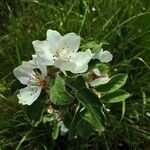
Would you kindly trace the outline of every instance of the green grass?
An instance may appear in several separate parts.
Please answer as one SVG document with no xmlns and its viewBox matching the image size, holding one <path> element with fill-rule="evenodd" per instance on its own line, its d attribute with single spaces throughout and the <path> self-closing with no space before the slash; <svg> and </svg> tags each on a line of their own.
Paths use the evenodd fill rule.
<svg viewBox="0 0 150 150">
<path fill-rule="evenodd" d="M 106 150 L 122 149 L 145 150 L 150 146 L 150 117 L 147 115 L 150 110 L 150 47 L 150 0 L 65 0 L 56 1 L 54 0 L 41 0 L 37 1 L 31 0 L 0 0 L 0 16 L 1 20 L 0 29 L 0 58 L 1 62 L 0 67 L 0 141 L 0 148 L 3 149 L 46 149 L 59 149 L 63 146 L 64 149 L 74 150 L 79 149 L 88 149 L 86 148 L 97 150 L 100 148 Z M 36 128 L 31 127 L 25 118 L 21 108 L 17 103 L 12 100 L 9 84 L 14 78 L 12 72 L 14 68 L 20 64 L 22 60 L 30 60 L 31 56 L 34 52 L 32 44 L 32 41 L 38 39 L 45 39 L 46 30 L 50 28 L 56 30 L 63 34 L 70 32 L 74 32 L 78 34 L 82 37 L 82 43 L 86 43 L 88 41 L 105 42 L 104 48 L 107 49 L 113 53 L 114 57 L 113 61 L 111 63 L 111 70 L 112 74 L 119 72 L 126 73 L 129 75 L 128 81 L 124 89 L 131 93 L 131 97 L 126 101 L 126 104 L 116 104 L 112 106 L 112 116 L 109 124 L 106 130 L 102 135 L 88 139 L 76 139 L 69 142 L 67 141 L 67 137 L 61 137 L 55 142 L 50 139 L 50 130 L 48 126 L 40 125 Z M 125 113 L 121 121 L 122 110 L 122 106 Z"/>
</svg>

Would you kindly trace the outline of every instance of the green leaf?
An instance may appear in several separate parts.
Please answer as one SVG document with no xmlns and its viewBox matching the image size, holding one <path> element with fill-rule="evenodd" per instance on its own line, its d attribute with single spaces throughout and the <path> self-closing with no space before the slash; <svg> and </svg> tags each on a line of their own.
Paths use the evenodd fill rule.
<svg viewBox="0 0 150 150">
<path fill-rule="evenodd" d="M 75 93 L 78 99 L 79 97 L 81 98 L 81 102 L 84 106 L 87 105 L 85 106 L 93 105 L 98 106 L 102 106 L 102 105 L 99 98 L 90 90 L 86 88 L 85 81 L 83 77 L 82 76 L 78 76 L 80 77 L 77 77 L 71 85 L 74 89 L 75 91 Z"/>
<path fill-rule="evenodd" d="M 32 105 L 28 106 L 26 106 L 26 113 L 29 120 L 31 124 L 35 125 L 36 127 L 42 120 L 43 112 L 45 111 L 45 107 L 44 103 L 43 103 L 46 97 L 46 96 L 45 92 L 42 92 L 40 96 Z"/>
<path fill-rule="evenodd" d="M 82 88 L 86 88 L 86 86 L 84 78 L 81 76 L 79 76 L 76 78 L 75 79 L 71 84 L 71 86 L 78 90 L 78 91 L 84 89 Z"/>
<path fill-rule="evenodd" d="M 106 64 L 100 63 L 98 64 L 97 64 L 95 68 L 98 68 L 99 69 L 101 74 L 107 74 L 108 73 L 110 69 L 108 65 Z"/>
<path fill-rule="evenodd" d="M 104 128 L 102 124 L 102 111 L 101 113 L 102 103 L 101 104 L 100 99 L 90 90 L 86 88 L 84 79 L 83 77 L 79 77 L 75 79 L 73 86 L 76 90 L 76 96 L 77 98 L 80 102 L 86 109 L 86 112 L 88 112 L 88 116 L 87 117 L 86 113 L 81 113 L 83 114 L 82 117 L 92 125 L 100 132 L 104 131 Z"/>
<path fill-rule="evenodd" d="M 72 95 L 71 95 L 67 92 L 65 87 L 65 83 L 64 79 L 59 76 L 57 76 L 57 79 L 56 77 L 55 82 L 53 81 L 51 81 L 50 86 L 50 97 L 52 102 L 57 105 L 67 105 L 71 103 L 74 99 Z"/>
<path fill-rule="evenodd" d="M 102 95 L 101 100 L 105 103 L 115 103 L 123 101 L 129 97 L 131 95 L 129 93 L 123 90 L 117 90 L 117 91 L 109 93 L 106 93 L 103 97 Z"/>
<path fill-rule="evenodd" d="M 86 121 L 87 120 L 81 119 L 78 124 L 76 128 L 77 128 L 77 132 L 80 136 L 84 138 L 84 139 L 89 137 L 91 134 L 92 132 L 93 134 L 93 129 L 91 125 L 92 124 L 88 124 L 90 123 Z"/>
<path fill-rule="evenodd" d="M 121 88 L 126 82 L 128 76 L 125 74 L 116 74 L 118 75 L 114 75 L 110 80 L 108 83 L 97 86 L 95 89 L 100 92 L 112 92 L 117 90 Z"/>
<path fill-rule="evenodd" d="M 54 127 L 53 125 L 52 134 L 52 139 L 55 140 L 58 138 L 59 134 L 59 126 L 55 123 Z"/>
<path fill-rule="evenodd" d="M 43 120 L 42 118 L 44 124 L 48 122 L 51 122 L 55 120 L 54 116 L 50 114 L 47 114 L 43 116 Z"/>
<path fill-rule="evenodd" d="M 94 127 L 95 127 L 96 130 L 101 133 L 102 132 L 104 131 L 104 128 L 102 124 L 102 117 L 100 116 L 102 116 L 100 108 L 92 107 L 90 108 L 88 108 L 83 114 L 82 112 L 82 117 Z"/>
<path fill-rule="evenodd" d="M 101 109 L 102 105 L 99 98 L 91 91 L 90 90 L 85 88 L 81 88 L 80 86 L 79 90 L 77 85 L 76 88 L 76 96 L 77 98 L 82 104 L 86 109 L 87 111 L 88 112 L 88 116 L 86 115 L 87 113 L 83 114 L 82 117 L 92 125 L 100 132 L 101 132 L 105 129 L 104 128 L 102 124 L 102 120 L 101 115 L 102 117 Z M 83 83 L 81 82 L 80 84 L 82 85 Z"/>
<path fill-rule="evenodd" d="M 85 107 L 90 108 L 91 106 L 100 107 L 102 106 L 102 102 L 101 104 L 99 97 L 98 99 L 97 95 L 94 94 L 91 90 L 84 88 L 79 91 L 78 92 L 76 96 L 78 96 L 76 97 L 80 99 L 79 100 Z"/>
</svg>

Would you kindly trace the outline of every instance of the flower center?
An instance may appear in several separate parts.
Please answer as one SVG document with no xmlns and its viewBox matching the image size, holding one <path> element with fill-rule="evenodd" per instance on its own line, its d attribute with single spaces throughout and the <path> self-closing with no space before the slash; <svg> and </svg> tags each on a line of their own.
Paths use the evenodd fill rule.
<svg viewBox="0 0 150 150">
<path fill-rule="evenodd" d="M 69 53 L 63 49 L 61 51 L 59 50 L 56 51 L 54 56 L 53 56 L 55 60 L 59 59 L 57 60 L 62 60 L 69 61 L 70 57 L 71 57 L 70 54 L 71 53 Z"/>
<path fill-rule="evenodd" d="M 29 79 L 28 84 L 30 84 L 32 86 L 39 86 L 43 89 L 47 88 L 46 87 L 46 81 L 43 77 L 40 72 L 38 72 L 35 68 L 33 76 Z"/>
<path fill-rule="evenodd" d="M 46 80 L 43 79 L 39 81 L 40 83 L 41 88 L 44 89 L 46 88 Z"/>
<path fill-rule="evenodd" d="M 93 73 L 89 75 L 88 74 L 87 81 L 90 82 L 98 78 L 100 76 L 98 76 L 94 73 Z"/>
</svg>

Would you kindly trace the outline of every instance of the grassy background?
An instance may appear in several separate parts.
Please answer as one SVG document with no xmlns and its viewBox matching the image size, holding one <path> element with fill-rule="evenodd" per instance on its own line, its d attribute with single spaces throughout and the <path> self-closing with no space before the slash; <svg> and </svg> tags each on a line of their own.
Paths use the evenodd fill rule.
<svg viewBox="0 0 150 150">
<path fill-rule="evenodd" d="M 0 80 L 0 148 L 3 149 L 41 149 L 60 149 L 60 147 L 71 150 L 82 149 L 113 149 L 148 149 L 150 146 L 150 94 L 150 42 L 150 0 L 57 0 L 0 0 L 0 16 L 1 20 L 0 27 Z M 24 118 L 21 106 L 18 106 L 11 98 L 11 92 L 8 85 L 14 78 L 12 70 L 21 63 L 22 60 L 30 60 L 31 56 L 34 52 L 32 45 L 32 41 L 38 39 L 45 39 L 45 34 L 47 29 L 54 29 L 58 31 L 62 34 L 69 32 L 74 32 L 78 34 L 82 37 L 82 43 L 86 43 L 88 41 L 105 42 L 107 45 L 103 46 L 113 53 L 114 58 L 111 64 L 112 75 L 118 72 L 127 73 L 129 74 L 128 81 L 124 89 L 131 93 L 131 97 L 126 101 L 126 105 L 124 108 L 125 115 L 122 121 L 120 121 L 122 105 L 120 104 L 115 104 L 112 108 L 111 124 L 107 128 L 106 132 L 99 136 L 88 139 L 78 139 L 68 142 L 65 137 L 61 138 L 61 137 L 56 141 L 51 141 L 49 127 L 41 125 L 36 128 L 31 127 Z"/>
</svg>

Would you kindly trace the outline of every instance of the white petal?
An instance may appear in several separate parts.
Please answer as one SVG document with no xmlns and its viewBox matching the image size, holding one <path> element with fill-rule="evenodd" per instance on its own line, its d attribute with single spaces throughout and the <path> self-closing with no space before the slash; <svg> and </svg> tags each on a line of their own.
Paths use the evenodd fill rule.
<svg viewBox="0 0 150 150">
<path fill-rule="evenodd" d="M 97 69 L 99 68 L 95 68 L 94 70 L 93 68 L 93 72 L 96 76 L 100 76 L 101 75 L 99 70 Z"/>
<path fill-rule="evenodd" d="M 43 41 L 35 40 L 37 41 L 33 41 L 32 43 L 36 52 L 36 54 L 39 58 L 40 60 L 41 58 L 42 63 L 46 65 L 53 65 L 54 62 L 53 57 L 53 51 L 52 51 L 50 46 L 48 42 L 47 41 Z"/>
<path fill-rule="evenodd" d="M 81 73 L 85 72 L 88 68 L 88 64 L 91 59 L 93 56 L 93 55 L 89 49 L 84 52 L 79 52 L 72 56 L 70 60 L 70 62 L 72 62 L 76 64 L 76 67 L 71 71 L 74 73 Z"/>
<path fill-rule="evenodd" d="M 103 51 L 103 49 L 101 49 L 101 51 L 95 54 L 93 58 L 94 59 L 98 59 L 102 62 L 110 62 L 112 60 L 113 56 L 109 51 Z"/>
<path fill-rule="evenodd" d="M 28 61 L 29 62 L 25 61 L 22 61 L 22 66 L 27 68 L 31 68 L 32 69 L 37 68 L 37 64 L 32 60 Z"/>
<path fill-rule="evenodd" d="M 100 84 L 105 84 L 110 80 L 108 76 L 104 76 L 106 77 L 100 77 L 96 79 L 89 83 L 90 85 L 94 87 L 97 86 L 102 85 Z"/>
<path fill-rule="evenodd" d="M 100 51 L 96 52 L 92 59 L 99 59 L 99 54 L 103 52 L 103 49 L 101 47 Z"/>
<path fill-rule="evenodd" d="M 49 52 L 50 50 L 50 46 L 48 42 L 49 41 L 44 40 L 46 41 L 42 41 L 36 40 L 32 42 L 33 46 L 36 51 L 45 51 Z"/>
<path fill-rule="evenodd" d="M 64 125 L 63 121 L 61 121 L 58 123 L 58 127 L 60 127 L 60 134 L 63 136 L 69 131 L 67 127 Z"/>
<path fill-rule="evenodd" d="M 27 84 L 30 79 L 33 79 L 33 81 L 35 77 L 34 76 L 35 74 L 32 68 L 22 66 L 21 64 L 20 66 L 16 67 L 18 68 L 15 68 L 13 72 L 16 78 L 23 84 Z"/>
<path fill-rule="evenodd" d="M 64 35 L 61 40 L 59 44 L 59 48 L 57 49 L 62 50 L 64 50 L 68 52 L 74 52 L 74 53 L 78 51 L 80 43 L 80 37 L 78 36 L 74 33 L 69 33 L 65 35 Z"/>
<path fill-rule="evenodd" d="M 37 101 L 37 99 L 39 96 L 41 92 L 41 87 L 35 86 L 29 86 L 31 87 L 28 86 L 20 90 L 20 92 L 17 96 L 19 100 L 19 103 L 23 105 L 31 105 L 36 99 Z"/>
<path fill-rule="evenodd" d="M 88 68 L 88 64 L 83 64 L 85 65 L 76 65 L 76 67 L 70 72 L 75 73 L 82 73 L 86 72 Z"/>
<path fill-rule="evenodd" d="M 58 48 L 59 43 L 62 38 L 62 37 L 59 32 L 58 32 L 54 30 L 49 29 L 47 32 L 47 40 L 50 46 L 52 51 L 55 52 Z"/>
<path fill-rule="evenodd" d="M 75 68 L 75 64 L 74 63 L 62 60 L 56 60 L 54 64 L 57 68 L 60 68 L 60 70 L 65 71 L 70 71 L 74 69 Z"/>
<path fill-rule="evenodd" d="M 54 58 L 52 54 L 48 55 L 47 53 L 40 51 L 36 52 L 36 53 L 38 57 L 41 61 L 43 64 L 50 66 L 54 64 Z"/>
<path fill-rule="evenodd" d="M 43 76 L 43 77 L 47 76 L 47 66 L 43 64 L 44 63 L 40 60 L 42 59 L 38 59 L 40 58 L 36 55 L 32 55 L 33 61 L 37 64 L 37 68 L 39 68 L 40 69 Z"/>
<path fill-rule="evenodd" d="M 109 51 L 102 51 L 104 52 L 100 52 L 99 56 L 99 60 L 102 62 L 110 62 L 112 60 L 113 56 Z"/>
</svg>

